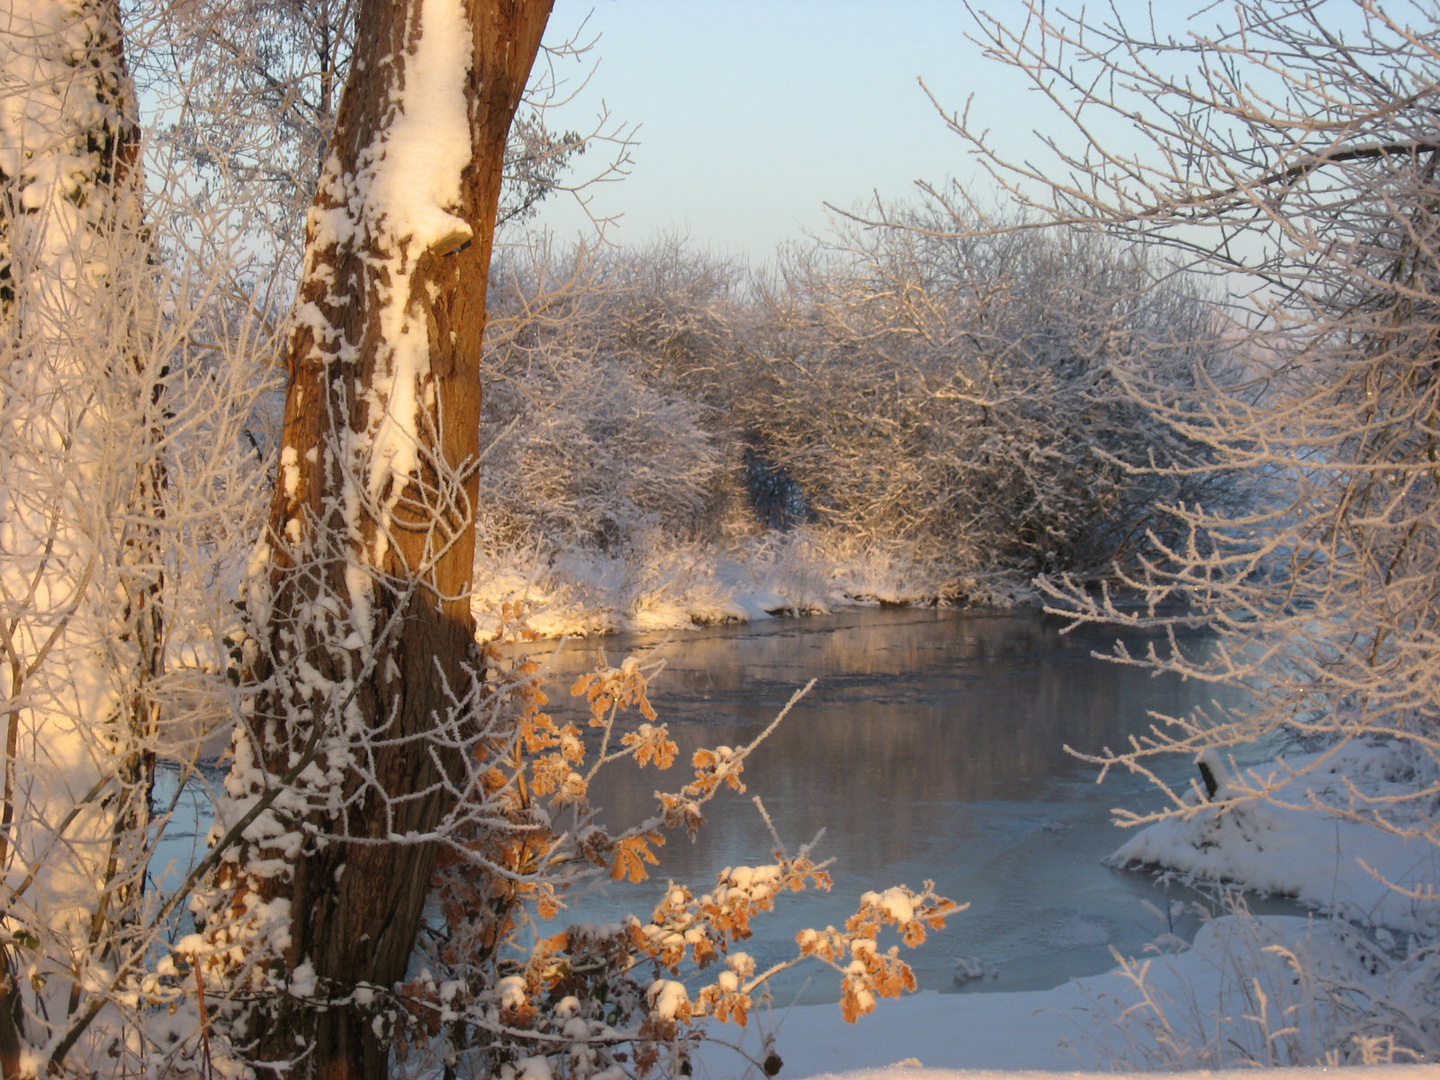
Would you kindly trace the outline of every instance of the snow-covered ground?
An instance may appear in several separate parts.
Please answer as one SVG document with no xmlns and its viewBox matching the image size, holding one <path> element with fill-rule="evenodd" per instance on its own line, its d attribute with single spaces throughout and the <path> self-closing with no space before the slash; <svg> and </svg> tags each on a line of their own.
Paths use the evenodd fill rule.
<svg viewBox="0 0 1440 1080">
<path fill-rule="evenodd" d="M 917 558 L 901 546 L 851 546 L 800 527 L 790 532 L 738 537 L 724 548 L 671 542 L 656 536 L 642 538 L 618 553 L 604 554 L 590 547 L 493 552 L 478 559 L 472 605 L 482 637 L 495 631 L 503 604 L 523 603 L 529 627 L 547 637 L 592 635 L 621 630 L 665 630 L 762 619 L 779 612 L 821 612 L 853 604 L 926 604 L 961 591 L 970 602 L 1006 607 L 1031 594 L 1008 581 L 957 579 L 952 567 Z"/>
<path fill-rule="evenodd" d="M 1352 791 L 1343 776 L 1372 797 L 1403 790 L 1415 780 L 1393 745 L 1355 742 L 1337 752 L 1296 756 L 1282 764 L 1251 770 L 1252 777 L 1275 783 L 1273 797 L 1297 807 L 1255 802 L 1225 807 L 1197 803 L 1190 817 L 1159 822 L 1140 831 L 1115 854 L 1116 862 L 1166 867 L 1289 894 L 1363 922 L 1249 915 L 1245 910 L 1205 922 L 1191 945 L 1162 935 L 1150 954 L 1128 960 L 1111 973 L 1074 981 L 1051 991 L 1023 993 L 928 993 L 880 1005 L 876 1013 L 848 1026 L 835 1006 L 784 1007 L 776 1003 L 745 1031 L 718 1030 L 704 1057 L 704 1072 L 715 1077 L 744 1074 L 747 1061 L 717 1043 L 743 1033 L 740 1045 L 753 1060 L 763 1060 L 773 1044 L 787 1077 L 844 1076 L 853 1080 L 942 1080 L 961 1070 L 991 1070 L 1000 1074 L 1247 1069 L 1256 1066 L 1337 1065 L 1334 1047 L 1347 1048 L 1345 1063 L 1388 1062 L 1366 1070 L 1365 1077 L 1434 1079 L 1436 1065 L 1413 1064 L 1376 1033 L 1379 1020 L 1400 1031 L 1399 1043 L 1434 1045 L 1440 1021 L 1440 966 L 1422 944 L 1434 941 L 1435 903 L 1397 896 L 1379 877 L 1418 886 L 1436 882 L 1436 847 L 1420 838 L 1408 841 L 1298 805 Z M 1217 794 L 1222 797 L 1241 786 L 1232 775 Z"/>
<path fill-rule="evenodd" d="M 1335 938 L 1332 923 L 1281 917 L 1225 917 L 1202 929 L 1193 946 L 1178 953 L 1159 953 L 1113 973 L 1077 980 L 1053 990 L 1023 993 L 923 993 L 898 1002 L 885 1002 L 855 1025 L 845 1024 L 836 1005 L 776 1008 L 745 1032 L 740 1044 L 754 1058 L 765 1034 L 773 1033 L 785 1077 L 859 1073 L 896 1080 L 912 1080 L 937 1070 L 980 1070 L 1069 1072 L 1168 1071 L 1188 1065 L 1222 1069 L 1307 1060 L 1306 1050 L 1317 1045 L 1315 1025 L 1332 1022 L 1305 999 L 1304 986 L 1292 982 L 1291 968 L 1280 948 L 1345 971 L 1350 953 L 1349 943 Z M 743 1071 L 744 1060 L 717 1046 L 706 1051 L 710 1075 L 727 1076 Z M 1296 1035 L 1276 1040 L 1269 1061 L 1267 1035 L 1295 1024 Z M 1256 979 L 1267 997 L 1268 1024 L 1262 1021 Z M 721 1040 L 735 1032 L 715 1032 Z"/>
<path fill-rule="evenodd" d="M 1157 866 L 1207 880 L 1238 883 L 1251 890 L 1293 897 L 1314 908 L 1377 930 L 1388 945 L 1396 932 L 1418 932 L 1431 939 L 1440 931 L 1440 906 L 1433 891 L 1440 880 L 1440 851 L 1427 805 L 1433 801 L 1436 766 L 1430 755 L 1396 741 L 1355 739 L 1317 753 L 1281 755 L 1263 764 L 1239 767 L 1210 750 L 1204 755 L 1220 781 L 1214 798 L 1242 800 L 1219 812 L 1192 796 L 1193 816 L 1170 818 L 1139 831 L 1114 854 L 1116 866 Z M 1385 828 L 1368 823 L 1383 815 Z"/>
</svg>

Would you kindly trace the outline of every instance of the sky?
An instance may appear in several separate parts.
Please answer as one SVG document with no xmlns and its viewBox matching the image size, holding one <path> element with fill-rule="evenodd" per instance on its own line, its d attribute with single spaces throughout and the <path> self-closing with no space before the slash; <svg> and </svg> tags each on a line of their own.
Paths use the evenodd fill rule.
<svg viewBox="0 0 1440 1080">
<path fill-rule="evenodd" d="M 763 261 L 781 241 L 826 229 L 826 202 L 851 209 L 878 194 L 889 200 L 913 194 L 913 181 L 974 174 L 962 147 L 916 81 L 920 77 L 950 109 L 962 109 L 969 94 L 995 127 L 1025 131 L 1043 111 L 1029 107 L 1035 97 L 1014 74 L 982 58 L 980 47 L 966 39 L 973 20 L 957 0 L 556 0 L 547 42 L 553 44 L 576 32 L 598 40 L 585 61 L 560 61 L 556 69 L 576 83 L 593 61 L 593 75 L 573 101 L 546 118 L 551 127 L 582 129 L 604 105 L 618 122 L 639 126 L 627 179 L 594 189 L 592 209 L 598 216 L 622 215 L 611 239 L 639 245 L 672 232 L 720 255 L 737 254 Z M 538 222 L 565 236 L 585 227 L 586 218 L 572 200 L 555 199 Z M 1019 11 L 1019 0 L 1001 0 Z"/>
<path fill-rule="evenodd" d="M 570 38 L 595 44 L 583 58 L 560 58 L 554 64 L 575 98 L 546 117 L 551 129 L 588 131 L 601 108 L 636 134 L 627 179 L 590 189 L 592 215 L 618 219 L 607 238 L 631 246 L 671 233 L 720 256 L 732 254 L 763 262 L 782 241 L 825 232 L 830 217 L 825 203 L 856 210 L 878 195 L 889 202 L 917 196 L 914 181 L 958 179 L 984 194 L 994 190 L 919 84 L 921 78 L 946 111 L 960 111 L 972 96 L 971 116 L 1011 158 L 1043 160 L 1034 132 L 1066 136 L 1053 105 L 1019 73 L 988 57 L 971 37 L 979 28 L 962 0 L 556 0 L 546 44 L 556 46 Z M 1089 5 L 1090 17 L 1109 21 L 1112 4 L 1128 25 L 1182 37 L 1234 21 L 1229 6 L 1202 0 L 1110 0 Z M 550 199 L 537 223 L 565 237 L 594 231 L 573 198 Z M 1320 17 L 1341 31 L 1358 27 L 1357 0 L 1319 0 Z M 1024 0 L 974 0 L 975 8 L 1019 26 L 1027 13 Z M 1092 111 L 1086 118 L 1106 146 L 1136 150 L 1142 145 Z M 593 169 L 606 150 L 598 146 L 577 164 Z"/>
</svg>

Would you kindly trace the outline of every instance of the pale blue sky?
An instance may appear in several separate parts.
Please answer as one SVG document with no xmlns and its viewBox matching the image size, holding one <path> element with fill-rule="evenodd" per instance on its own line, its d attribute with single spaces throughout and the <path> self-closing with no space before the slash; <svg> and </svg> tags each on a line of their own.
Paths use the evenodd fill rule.
<svg viewBox="0 0 1440 1080">
<path fill-rule="evenodd" d="M 640 125 L 630 178 L 593 191 L 597 214 L 624 214 L 613 240 L 643 244 L 658 232 L 677 231 L 703 247 L 765 259 L 781 240 L 826 227 L 825 201 L 849 207 L 878 191 L 886 199 L 907 196 L 915 179 L 971 174 L 959 140 L 950 134 L 917 83 L 919 75 L 948 106 L 960 109 L 971 91 L 993 127 L 1023 131 L 1034 125 L 1033 96 L 1011 72 L 981 59 L 979 48 L 964 37 L 972 22 L 959 0 L 557 0 L 551 22 L 551 40 L 572 32 L 589 15 L 586 33 L 602 35 L 593 54 L 600 64 L 579 100 L 548 120 L 554 127 L 581 127 L 605 101 L 615 118 Z M 580 228 L 584 217 L 558 199 L 540 220 L 564 235 Z M 1021 8 L 1014 0 L 1001 0 L 1001 7 Z"/>
<path fill-rule="evenodd" d="M 672 231 L 716 252 L 765 260 L 780 241 L 827 228 L 826 202 L 849 208 L 868 202 L 875 191 L 889 201 L 913 195 L 915 180 L 975 179 L 979 172 L 916 82 L 920 76 L 948 110 L 960 110 L 973 92 L 972 116 L 1012 158 L 1043 159 L 1030 132 L 1062 133 L 1051 105 L 1012 70 L 984 58 L 980 47 L 966 38 L 975 25 L 961 0 L 556 0 L 548 41 L 559 42 L 582 26 L 585 38 L 600 36 L 591 56 L 599 65 L 578 100 L 548 118 L 553 127 L 587 129 L 603 99 L 615 119 L 640 126 L 629 179 L 593 190 L 594 210 L 599 216 L 624 215 L 609 239 L 624 244 L 641 244 Z M 1209 32 L 1234 18 L 1228 6 L 1203 0 L 1154 0 L 1153 12 L 1161 33 Z M 586 218 L 566 199 L 547 203 L 539 223 L 567 237 L 586 227 Z M 1357 23 L 1357 0 L 1321 0 L 1323 16 L 1341 30 Z M 974 0 L 976 7 L 1018 24 L 1026 15 L 1023 0 Z M 1148 0 L 1113 0 L 1129 24 L 1146 28 L 1153 7 Z M 1123 130 L 1096 130 L 1109 146 L 1134 144 Z M 1090 16 L 1108 20 L 1110 0 L 1089 0 Z M 559 67 L 577 80 L 589 65 L 570 60 Z M 1073 0 L 1064 10 L 1079 11 L 1084 0 Z"/>
</svg>

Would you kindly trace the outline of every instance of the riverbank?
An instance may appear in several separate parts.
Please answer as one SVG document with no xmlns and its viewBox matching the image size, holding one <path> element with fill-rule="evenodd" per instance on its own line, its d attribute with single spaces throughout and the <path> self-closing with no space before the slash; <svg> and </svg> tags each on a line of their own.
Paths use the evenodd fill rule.
<svg viewBox="0 0 1440 1080">
<path fill-rule="evenodd" d="M 1006 1072 L 1170 1072 L 1186 1069 L 1251 1069 L 1262 1065 L 1317 1064 L 1323 1058 L 1306 1054 L 1321 1044 L 1329 1014 L 1307 1000 L 1293 981 L 1285 953 L 1297 953 L 1316 963 L 1337 964 L 1347 949 L 1333 934 L 1334 924 L 1279 917 L 1257 919 L 1240 916 L 1220 919 L 1203 929 L 1192 946 L 1182 952 L 1159 954 L 1110 974 L 1080 979 L 1049 991 L 989 994 L 921 994 L 896 1002 L 882 1002 L 873 1014 L 847 1026 L 834 1005 L 775 1009 L 746 1031 L 740 1046 L 753 1057 L 767 1034 L 773 1034 L 785 1076 L 798 1078 L 831 1075 L 909 1080 L 943 1071 L 992 1070 Z M 716 1045 L 705 1049 L 706 1068 L 713 1077 L 743 1073 L 745 1062 L 732 1050 Z"/>
<path fill-rule="evenodd" d="M 849 545 L 799 529 L 736 538 L 723 547 L 673 543 L 656 536 L 609 554 L 587 547 L 545 552 L 533 549 L 482 553 L 477 563 L 472 606 L 482 640 L 497 633 L 501 608 L 522 604 L 529 627 L 543 637 L 592 636 L 622 631 L 673 630 L 767 619 L 778 614 L 818 613 L 856 605 L 926 606 L 953 603 L 1004 609 L 1034 598 L 1032 590 L 1017 580 L 961 574 L 945 562 L 919 557 L 903 545 Z"/>
</svg>

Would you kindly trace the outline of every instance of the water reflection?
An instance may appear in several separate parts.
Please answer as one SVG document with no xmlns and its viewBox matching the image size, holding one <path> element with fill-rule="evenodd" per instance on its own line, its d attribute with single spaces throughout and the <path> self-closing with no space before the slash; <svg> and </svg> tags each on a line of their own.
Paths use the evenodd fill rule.
<svg viewBox="0 0 1440 1080">
<path fill-rule="evenodd" d="M 876 859 L 902 859 L 927 839 L 916 827 L 921 808 L 991 800 L 1026 801 L 1044 798 L 1057 779 L 1086 772 L 1062 747 L 1086 751 L 1117 745 L 1149 724 L 1149 710 L 1183 711 L 1211 697 L 1207 687 L 1096 661 L 1090 654 L 1104 639 L 1060 634 L 1058 624 L 1033 614 L 965 615 L 943 610 L 881 610 L 763 625 L 757 633 L 729 628 L 671 640 L 658 650 L 668 663 L 652 690 L 655 703 L 681 746 L 684 761 L 696 745 L 743 742 L 754 736 L 808 678 L 819 680 L 748 768 L 750 788 L 791 807 L 785 826 L 802 834 L 824 827 L 844 836 L 869 835 Z M 650 813 L 654 778 L 648 776 L 605 789 L 602 801 L 615 822 Z M 556 665 L 565 675 L 593 663 L 596 645 L 576 642 Z M 612 659 L 657 642 L 635 635 L 604 643 Z"/>
<path fill-rule="evenodd" d="M 659 649 L 668 666 L 653 685 L 653 701 L 681 748 L 683 763 L 696 746 L 746 743 L 812 677 L 820 680 L 746 769 L 749 793 L 760 795 L 787 845 L 828 830 L 821 852 L 836 859 L 836 893 L 793 897 L 748 948 L 762 963 L 786 953 L 799 926 L 842 922 L 861 891 L 934 878 L 945 894 L 973 906 L 918 956 L 923 986 L 952 988 L 956 957 L 977 957 L 1000 977 L 969 983 L 971 988 L 1010 990 L 1046 986 L 1111 967 L 1109 946 L 1135 952 L 1160 931 L 1139 902 L 1155 895 L 1146 880 L 1102 869 L 1098 861 L 1120 842 L 1108 814 L 1113 805 L 1144 805 L 1148 792 L 1126 776 L 1095 787 L 1092 770 L 1064 752 L 1115 746 L 1149 726 L 1151 710 L 1178 713 L 1212 700 L 1213 688 L 1094 660 L 1092 652 L 1108 649 L 1114 634 L 1089 629 L 1062 636 L 1059 623 L 1034 613 L 973 614 L 944 610 L 879 609 L 676 635 Z M 709 823 L 695 844 L 672 838 L 657 876 L 704 886 L 726 865 L 768 861 L 773 841 L 748 798 L 729 796 L 712 804 Z M 621 768 L 597 786 L 597 801 L 611 826 L 640 820 L 654 812 L 653 790 L 678 788 L 685 778 Z M 659 635 L 571 643 L 554 661 L 558 685 L 590 665 L 602 645 L 611 659 L 659 644 Z M 607 896 L 583 901 L 573 914 L 586 918 L 648 912 L 657 888 L 613 886 Z M 803 992 L 806 998 L 835 997 L 828 979 Z"/>
</svg>

